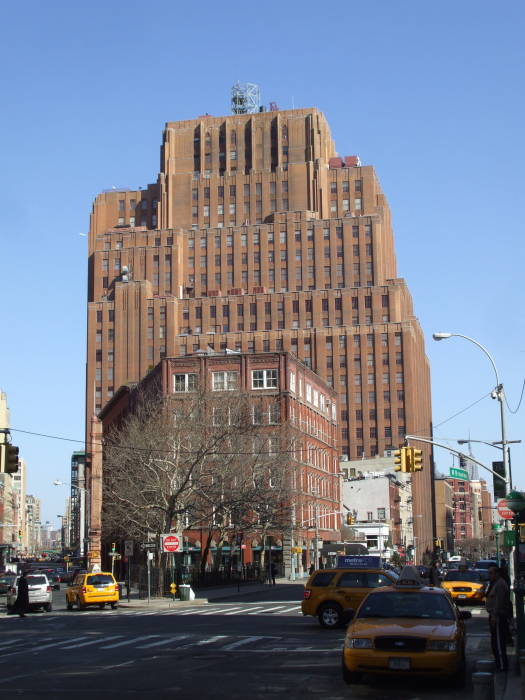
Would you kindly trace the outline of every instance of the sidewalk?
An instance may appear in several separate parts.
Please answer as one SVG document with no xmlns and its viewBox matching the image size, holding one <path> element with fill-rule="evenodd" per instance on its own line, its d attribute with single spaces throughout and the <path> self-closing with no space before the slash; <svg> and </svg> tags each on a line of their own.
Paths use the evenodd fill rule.
<svg viewBox="0 0 525 700">
<path fill-rule="evenodd" d="M 291 584 L 301 584 L 303 580 L 291 581 L 283 578 L 281 579 L 276 579 L 276 586 L 271 586 L 267 583 L 255 583 L 241 584 L 238 588 L 237 584 L 199 589 L 195 591 L 196 600 L 190 601 L 183 601 L 166 597 L 161 598 L 157 597 L 151 599 L 149 603 L 147 599 L 139 598 L 137 590 L 132 590 L 129 603 L 124 595 L 119 603 L 119 607 L 124 608 L 148 608 L 154 610 L 171 609 L 180 607 L 184 607 L 207 604 L 211 601 L 218 601 L 235 596 L 247 596 L 255 593 L 267 591 L 281 591 Z"/>
</svg>

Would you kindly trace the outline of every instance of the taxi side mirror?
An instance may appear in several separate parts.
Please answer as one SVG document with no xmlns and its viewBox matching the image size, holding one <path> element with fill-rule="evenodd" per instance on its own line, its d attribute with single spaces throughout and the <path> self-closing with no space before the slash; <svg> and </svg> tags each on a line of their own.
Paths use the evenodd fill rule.
<svg viewBox="0 0 525 700">
<path fill-rule="evenodd" d="M 462 620 L 472 619 L 472 614 L 470 611 L 466 610 L 463 610 L 459 611 L 459 619 Z"/>
</svg>

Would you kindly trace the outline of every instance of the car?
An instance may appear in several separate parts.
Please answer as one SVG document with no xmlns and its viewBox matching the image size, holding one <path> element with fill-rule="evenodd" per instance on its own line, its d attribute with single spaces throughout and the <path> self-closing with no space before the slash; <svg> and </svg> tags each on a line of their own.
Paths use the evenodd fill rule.
<svg viewBox="0 0 525 700">
<path fill-rule="evenodd" d="M 7 573 L 3 573 L 0 577 L 0 594 L 7 594 L 10 587 L 11 588 L 16 580 L 16 574 L 12 573 L 13 574 Z"/>
<path fill-rule="evenodd" d="M 60 590 L 60 587 L 61 579 L 60 575 L 55 572 L 56 573 L 51 573 L 47 574 L 49 580 L 54 590 Z"/>
<path fill-rule="evenodd" d="M 51 612 L 52 608 L 52 587 L 46 575 L 37 573 L 25 575 L 28 584 L 29 604 L 29 610 L 41 608 L 47 612 Z M 21 577 L 17 577 L 7 594 L 6 606 L 9 613 L 12 609 L 16 600 L 18 592 L 18 583 Z"/>
<path fill-rule="evenodd" d="M 80 610 L 84 610 L 91 605 L 98 605 L 102 610 L 107 603 L 114 609 L 118 607 L 119 595 L 119 587 L 112 573 L 106 572 L 94 572 L 90 573 L 78 573 L 66 591 L 66 604 L 68 610 L 72 610 L 75 605 Z"/>
<path fill-rule="evenodd" d="M 316 570 L 311 574 L 305 585 L 301 606 L 303 615 L 317 616 L 321 626 L 333 629 L 343 624 L 348 618 L 347 611 L 351 609 L 355 610 L 367 594 L 374 588 L 391 584 L 397 582 L 398 576 L 395 571 L 375 568 L 335 568 Z"/>
<path fill-rule="evenodd" d="M 477 561 L 474 566 L 475 569 L 479 569 L 488 570 L 488 568 L 493 567 L 498 567 L 498 564 L 496 560 L 487 559 L 483 559 Z"/>
<path fill-rule="evenodd" d="M 347 629 L 343 648 L 342 673 L 344 682 L 350 685 L 361 681 L 364 673 L 410 676 L 415 675 L 432 676 L 445 678 L 461 686 L 465 676 L 465 634 L 464 621 L 472 616 L 469 611 L 459 611 L 449 596 L 443 589 L 424 585 L 414 567 L 404 567 L 396 584 L 371 591 L 361 603 Z"/>
<path fill-rule="evenodd" d="M 468 602 L 482 604 L 485 598 L 487 580 L 482 572 L 470 569 L 471 570 L 451 570 L 447 572 L 442 583 L 442 588 L 449 593 L 455 602 L 459 604 Z"/>
</svg>

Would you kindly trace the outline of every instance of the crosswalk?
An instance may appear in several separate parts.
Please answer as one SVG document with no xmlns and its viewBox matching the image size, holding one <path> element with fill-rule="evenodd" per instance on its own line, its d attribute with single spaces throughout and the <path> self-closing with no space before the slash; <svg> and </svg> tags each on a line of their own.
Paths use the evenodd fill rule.
<svg viewBox="0 0 525 700">
<path fill-rule="evenodd" d="M 265 604 L 257 603 L 223 603 L 155 609 L 142 608 L 138 609 L 122 607 L 116 610 L 107 610 L 89 609 L 85 611 L 76 611 L 56 610 L 51 614 L 36 614 L 31 616 L 32 618 L 50 622 L 64 616 L 72 618 L 85 617 L 90 619 L 107 620 L 114 616 L 146 617 L 151 616 L 213 616 L 218 615 L 231 616 L 254 615 L 301 615 L 301 606 L 291 601 L 277 603 L 271 602 Z M 7 620 L 16 620 L 17 616 L 7 616 Z"/>
<path fill-rule="evenodd" d="M 340 652 L 342 647 L 342 639 L 339 635 L 317 645 L 305 646 L 303 639 L 278 636 L 258 635 L 219 634 L 208 637 L 193 633 L 141 634 L 130 635 L 126 634 L 114 634 L 107 636 L 98 632 L 87 635 L 73 637 L 47 637 L 39 639 L 33 637 L 21 636 L 3 640 L 2 651 L 0 655 L 0 667 L 13 661 L 14 657 L 27 655 L 28 658 L 45 652 L 60 653 L 66 664 L 69 656 L 76 652 L 83 653 L 84 650 L 101 654 L 121 652 L 131 656 L 135 652 L 142 655 L 149 650 L 153 652 L 170 651 L 179 652 L 191 649 L 224 653 L 266 653 L 283 652 L 292 653 L 296 652 L 323 653 L 327 654 Z"/>
</svg>

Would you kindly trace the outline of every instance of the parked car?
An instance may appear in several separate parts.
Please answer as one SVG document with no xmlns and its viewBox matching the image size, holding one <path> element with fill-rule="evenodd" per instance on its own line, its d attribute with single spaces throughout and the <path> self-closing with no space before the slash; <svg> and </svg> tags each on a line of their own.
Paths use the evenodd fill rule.
<svg viewBox="0 0 525 700">
<path fill-rule="evenodd" d="M 29 609 L 43 608 L 47 612 L 52 611 L 52 588 L 46 574 L 28 574 L 26 577 L 28 585 L 29 599 Z M 7 593 L 7 597 L 6 604 L 8 612 L 13 608 L 18 594 L 18 582 L 20 577 L 18 577 Z"/>
<path fill-rule="evenodd" d="M 119 599 L 119 587 L 112 573 L 104 572 L 94 572 L 92 573 L 78 573 L 75 578 L 66 591 L 66 601 L 68 610 L 72 610 L 75 604 L 79 610 L 85 610 L 88 605 L 98 605 L 102 610 L 106 604 L 110 604 L 112 609 L 117 608 Z"/>
</svg>

